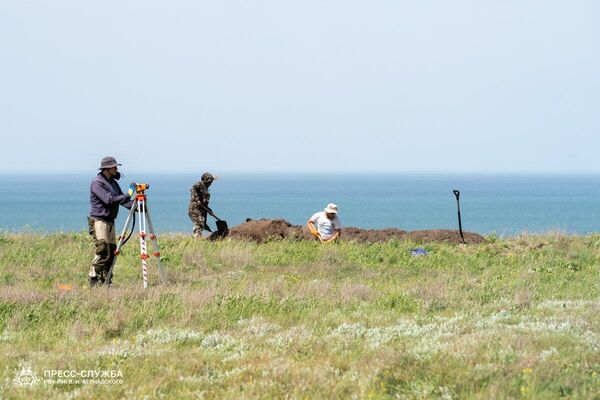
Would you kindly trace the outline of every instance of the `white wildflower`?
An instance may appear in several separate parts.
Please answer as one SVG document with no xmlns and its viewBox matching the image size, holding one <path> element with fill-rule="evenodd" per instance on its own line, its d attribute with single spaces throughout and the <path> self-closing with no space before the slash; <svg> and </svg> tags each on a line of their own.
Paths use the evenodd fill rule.
<svg viewBox="0 0 600 400">
<path fill-rule="evenodd" d="M 552 310 L 571 309 L 581 308 L 588 307 L 596 307 L 600 306 L 600 300 L 546 300 L 537 305 L 537 309 L 548 309 Z"/>
<path fill-rule="evenodd" d="M 152 329 L 136 336 L 136 342 L 146 344 L 163 344 L 172 342 L 191 341 L 198 341 L 202 339 L 202 334 L 190 330 L 162 329 Z"/>
<path fill-rule="evenodd" d="M 203 338 L 201 342 L 202 347 L 212 351 L 222 352 L 225 356 L 222 360 L 227 361 L 241 358 L 245 353 L 246 349 L 245 345 L 228 334 L 216 332 Z"/>
<path fill-rule="evenodd" d="M 251 319 L 243 319 L 238 321 L 238 325 L 244 327 L 245 332 L 253 336 L 262 337 L 277 331 L 281 328 L 278 325 L 266 322 L 265 320 L 259 317 L 255 317 Z"/>
<path fill-rule="evenodd" d="M 489 316 L 478 320 L 475 325 L 475 327 L 481 329 L 494 327 L 496 324 L 504 322 L 513 316 L 508 310 L 502 310 Z"/>
<path fill-rule="evenodd" d="M 543 361 L 547 359 L 553 355 L 558 353 L 557 349 L 553 347 L 550 348 L 541 352 L 539 359 Z"/>
<path fill-rule="evenodd" d="M 233 337 L 228 334 L 222 334 L 218 332 L 215 332 L 203 338 L 201 342 L 202 347 L 215 349 L 216 350 L 229 349 L 237 345 L 237 341 Z"/>
<path fill-rule="evenodd" d="M 16 336 L 15 334 L 8 331 L 9 330 L 4 330 L 0 335 L 0 342 L 7 342 L 11 340 Z"/>
<path fill-rule="evenodd" d="M 286 331 L 277 334 L 272 337 L 267 339 L 267 344 L 277 348 L 283 348 L 288 347 L 293 344 L 303 344 L 308 342 L 313 339 L 314 333 L 303 326 L 299 326 L 297 327 L 293 327 Z"/>
<path fill-rule="evenodd" d="M 199 375 L 187 376 L 180 376 L 179 379 L 180 381 L 210 386 L 215 385 L 221 385 L 225 383 L 228 379 L 233 378 L 238 376 L 242 373 L 247 370 L 247 366 L 241 366 L 225 371 L 216 370 L 211 368 L 207 368 L 203 373 Z"/>
</svg>

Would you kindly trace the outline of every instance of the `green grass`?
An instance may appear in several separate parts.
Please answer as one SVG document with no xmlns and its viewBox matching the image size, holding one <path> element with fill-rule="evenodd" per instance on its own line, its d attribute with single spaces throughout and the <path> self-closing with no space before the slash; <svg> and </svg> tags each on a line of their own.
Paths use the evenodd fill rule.
<svg viewBox="0 0 600 400">
<path fill-rule="evenodd" d="M 260 244 L 235 241 L 212 243 L 174 235 L 160 237 L 168 284 L 160 285 L 152 259 L 149 290 L 143 290 L 136 242 L 128 244 L 115 269 L 115 284 L 112 289 L 87 287 L 86 276 L 94 252 L 90 236 L 83 234 L 0 234 L 0 398 L 366 398 L 379 399 L 600 398 L 600 278 L 599 273 L 600 235 L 581 237 L 553 234 L 502 239 L 491 237 L 489 243 L 477 246 L 427 244 L 428 256 L 412 257 L 409 250 L 417 244 L 395 241 L 382 244 L 341 243 L 326 246 L 311 242 L 276 241 Z M 121 370 L 123 384 L 100 385 L 44 383 L 44 370 Z M 12 380 L 23 367 L 30 367 L 42 381 L 33 387 L 17 387 Z M 73 284 L 72 292 L 59 291 L 58 284 Z"/>
</svg>

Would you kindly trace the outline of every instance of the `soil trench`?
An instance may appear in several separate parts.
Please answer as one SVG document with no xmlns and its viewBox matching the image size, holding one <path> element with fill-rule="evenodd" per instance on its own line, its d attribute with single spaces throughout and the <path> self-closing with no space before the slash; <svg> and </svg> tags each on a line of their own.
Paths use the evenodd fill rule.
<svg viewBox="0 0 600 400">
<path fill-rule="evenodd" d="M 408 240 L 419 243 L 439 242 L 461 244 L 462 240 L 458 230 L 445 230 L 441 229 L 429 230 L 406 231 L 395 228 L 375 229 L 362 229 L 354 227 L 347 227 L 342 230 L 341 240 L 352 240 L 371 243 L 385 242 L 393 238 L 400 240 Z M 233 238 L 254 241 L 259 243 L 275 239 L 315 240 L 306 227 L 291 224 L 283 219 L 263 219 L 257 220 L 247 219 L 246 222 L 231 228 L 229 236 Z M 486 242 L 485 238 L 476 233 L 468 232 L 463 232 L 466 244 L 477 244 Z"/>
</svg>

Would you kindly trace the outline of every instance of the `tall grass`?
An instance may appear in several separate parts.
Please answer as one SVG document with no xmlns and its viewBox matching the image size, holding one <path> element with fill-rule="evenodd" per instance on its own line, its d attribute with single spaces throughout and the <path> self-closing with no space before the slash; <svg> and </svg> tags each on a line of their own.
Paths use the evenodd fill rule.
<svg viewBox="0 0 600 400">
<path fill-rule="evenodd" d="M 131 242 L 115 268 L 115 284 L 111 289 L 87 287 L 86 276 L 94 247 L 86 234 L 1 234 L 0 239 L 0 393 L 7 398 L 417 398 L 596 398 L 600 396 L 600 295 L 598 267 L 600 236 L 575 237 L 556 234 L 517 237 L 505 240 L 490 237 L 490 243 L 467 247 L 443 244 L 426 245 L 429 256 L 411 257 L 415 244 L 393 240 L 384 244 L 342 243 L 326 246 L 311 242 L 275 241 L 261 244 L 233 241 L 212 243 L 172 234 L 160 238 L 168 283 L 160 286 L 157 271 L 151 267 L 150 289 L 143 291 L 137 246 Z M 78 370 L 101 369 L 123 371 L 122 385 L 44 384 L 24 388 L 15 386 L 12 380 L 25 365 L 41 376 L 43 370 Z M 72 292 L 59 289 L 59 284 L 73 284 Z"/>
</svg>

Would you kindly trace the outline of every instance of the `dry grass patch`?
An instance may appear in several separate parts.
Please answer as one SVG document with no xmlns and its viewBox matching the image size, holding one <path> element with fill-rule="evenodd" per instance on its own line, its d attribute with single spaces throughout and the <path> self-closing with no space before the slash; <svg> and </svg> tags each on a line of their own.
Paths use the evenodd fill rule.
<svg viewBox="0 0 600 400">
<path fill-rule="evenodd" d="M 217 261 L 223 263 L 224 265 L 231 266 L 238 268 L 242 268 L 247 265 L 251 264 L 253 259 L 253 253 L 248 244 L 245 246 L 241 247 L 238 245 L 236 246 L 228 245 L 220 249 L 217 256 Z"/>
<path fill-rule="evenodd" d="M 334 291 L 334 285 L 330 282 L 325 280 L 317 279 L 308 282 L 304 282 L 296 287 L 296 295 L 302 298 L 330 298 Z"/>
<path fill-rule="evenodd" d="M 363 284 L 359 283 L 344 283 L 339 292 L 340 294 L 340 301 L 343 303 L 349 303 L 359 301 L 369 301 L 377 297 L 373 290 L 369 287 Z"/>
<path fill-rule="evenodd" d="M 412 295 L 421 300 L 426 310 L 431 311 L 438 311 L 443 310 L 447 307 L 449 295 L 448 292 L 448 284 L 442 279 L 438 277 L 437 278 L 433 278 L 429 281 L 419 285 L 415 288 L 411 290 Z"/>
</svg>

